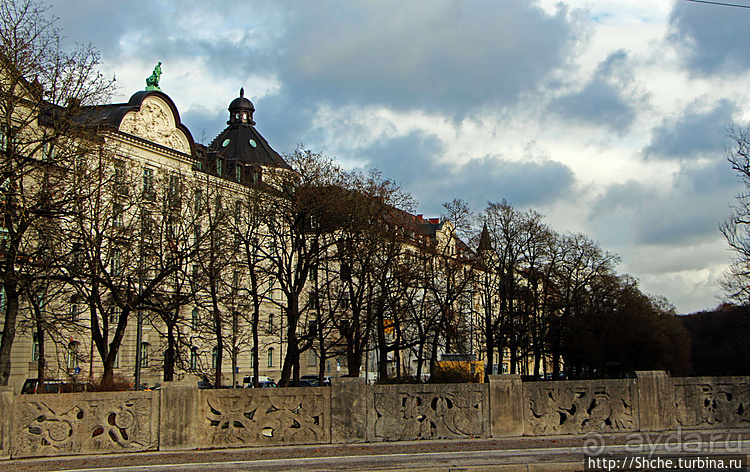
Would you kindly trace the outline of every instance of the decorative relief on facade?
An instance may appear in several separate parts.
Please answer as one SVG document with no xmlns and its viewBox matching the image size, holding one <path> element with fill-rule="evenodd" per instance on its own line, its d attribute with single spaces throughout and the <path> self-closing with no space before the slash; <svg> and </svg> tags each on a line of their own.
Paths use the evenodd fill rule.
<svg viewBox="0 0 750 472">
<path fill-rule="evenodd" d="M 173 116 L 169 107 L 160 100 L 153 98 L 147 98 L 142 104 L 139 112 L 130 112 L 122 119 L 119 129 L 121 131 L 187 154 L 191 153 L 189 144 L 183 133 L 176 128 Z"/>
<path fill-rule="evenodd" d="M 486 397 L 484 388 L 475 384 L 451 388 L 444 386 L 440 391 L 424 388 L 398 386 L 398 391 L 385 385 L 381 391 L 374 392 L 374 407 L 375 415 L 374 434 L 375 438 L 386 440 L 401 440 L 479 437 L 486 433 L 484 423 Z"/>
<path fill-rule="evenodd" d="M 747 427 L 750 423 L 750 385 L 746 382 L 729 382 L 712 379 L 674 379 L 675 389 L 675 400 L 677 420 L 680 425 L 687 428 L 716 427 Z"/>
<path fill-rule="evenodd" d="M 325 443 L 330 441 L 329 411 L 330 405 L 330 392 L 326 389 L 316 389 L 316 393 L 301 393 L 301 389 L 295 389 L 295 393 L 264 394 L 244 391 L 239 393 L 210 392 L 204 398 L 206 432 L 211 445 L 237 446 L 271 444 L 302 444 Z"/>
<path fill-rule="evenodd" d="M 72 393 L 57 397 L 46 395 L 34 397 L 34 401 L 21 402 L 16 420 L 16 437 L 14 441 L 14 457 L 54 455 L 69 453 L 104 452 L 125 452 L 140 451 L 156 447 L 157 435 L 152 422 L 152 416 L 158 414 L 158 408 L 153 408 L 152 398 L 135 398 L 81 399 Z"/>
<path fill-rule="evenodd" d="M 527 422 L 531 435 L 554 434 L 571 434 L 591 432 L 632 431 L 637 430 L 637 413 L 633 412 L 634 399 L 632 381 L 604 381 L 600 382 L 588 381 L 590 382 L 560 383 L 539 382 L 525 386 L 527 390 L 529 410 L 527 416 Z"/>
</svg>

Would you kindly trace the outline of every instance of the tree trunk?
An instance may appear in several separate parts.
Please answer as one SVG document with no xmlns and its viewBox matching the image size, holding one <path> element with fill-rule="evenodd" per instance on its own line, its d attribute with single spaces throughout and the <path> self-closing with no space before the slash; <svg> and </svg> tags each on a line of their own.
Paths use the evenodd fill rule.
<svg viewBox="0 0 750 472">
<path fill-rule="evenodd" d="M 15 285 L 7 282 L 4 285 L 6 297 L 6 308 L 5 317 L 0 348 L 0 386 L 7 386 L 9 381 L 11 366 L 11 351 L 15 337 L 16 331 L 16 321 L 18 313 L 18 296 Z"/>
<path fill-rule="evenodd" d="M 166 382 L 174 380 L 175 365 L 176 359 L 176 343 L 174 331 L 174 323 L 168 323 L 167 330 L 167 349 L 165 353 L 164 366 L 164 371 L 163 380 Z"/>
<path fill-rule="evenodd" d="M 44 393 L 44 381 L 46 377 L 46 365 L 45 342 L 45 335 L 44 322 L 41 308 L 37 305 L 33 304 L 35 315 L 35 325 L 38 344 L 38 354 L 37 377 L 37 393 Z"/>
</svg>

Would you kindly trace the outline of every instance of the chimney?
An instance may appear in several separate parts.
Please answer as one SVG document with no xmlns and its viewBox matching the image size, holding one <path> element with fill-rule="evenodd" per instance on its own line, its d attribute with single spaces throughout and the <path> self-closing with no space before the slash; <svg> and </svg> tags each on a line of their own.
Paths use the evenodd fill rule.
<svg viewBox="0 0 750 472">
<path fill-rule="evenodd" d="M 423 220 L 423 214 L 418 214 L 417 213 L 416 218 L 418 222 L 422 222 Z"/>
<path fill-rule="evenodd" d="M 440 223 L 440 219 L 438 218 L 429 218 L 429 222 L 432 224 L 438 224 Z"/>
</svg>

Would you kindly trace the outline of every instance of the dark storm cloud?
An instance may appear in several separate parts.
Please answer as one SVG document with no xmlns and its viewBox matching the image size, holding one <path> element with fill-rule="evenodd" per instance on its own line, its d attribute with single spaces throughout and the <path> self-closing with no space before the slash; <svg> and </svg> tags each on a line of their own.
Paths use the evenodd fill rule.
<svg viewBox="0 0 750 472">
<path fill-rule="evenodd" d="M 437 216 L 442 210 L 441 206 L 443 202 L 459 198 L 467 200 L 475 211 L 483 209 L 489 201 L 497 201 L 504 199 L 519 207 L 536 206 L 548 203 L 568 191 L 575 181 L 572 169 L 556 161 L 533 161 L 521 162 L 504 160 L 501 156 L 487 156 L 472 159 L 462 164 L 442 162 L 435 158 L 443 151 L 444 146 L 437 136 L 416 132 L 408 135 L 380 142 L 365 150 L 362 155 L 369 161 L 369 167 L 376 167 L 383 172 L 384 177 L 393 178 L 418 201 L 420 212 Z"/>
<path fill-rule="evenodd" d="M 271 1 L 248 2 L 176 0 L 122 2 L 59 0 L 54 10 L 75 41 L 94 42 L 110 65 L 136 57 L 149 61 L 164 61 L 166 71 L 170 62 L 191 60 L 218 77 L 236 77 L 241 81 L 249 77 L 271 78 L 280 84 L 278 97 L 264 97 L 265 103 L 256 103 L 269 113 L 263 123 L 282 149 L 289 149 L 315 129 L 313 119 L 320 106 L 382 106 L 399 110 L 422 109 L 461 118 L 480 107 L 511 105 L 525 92 L 535 90 L 552 72 L 567 65 L 585 29 L 578 13 L 561 6 L 551 15 L 532 2 L 464 0 L 416 0 L 410 3 L 397 0 L 308 1 L 294 0 L 281 4 Z"/>
<path fill-rule="evenodd" d="M 680 1 L 675 1 L 670 16 L 670 33 L 668 38 L 681 53 L 688 67 L 696 74 L 707 75 L 723 72 L 742 72 L 750 67 L 750 53 L 747 46 L 750 42 L 750 29 L 748 25 L 750 18 L 750 10 Z"/>
<path fill-rule="evenodd" d="M 162 1 L 132 0 L 121 2 L 98 0 L 58 0 L 51 11 L 59 17 L 58 24 L 71 41 L 93 43 L 102 53 L 106 60 L 117 61 L 120 55 L 133 55 L 146 59 L 160 60 L 167 64 L 171 61 L 200 57 L 208 68 L 220 76 L 234 75 L 240 77 L 255 74 L 261 75 L 273 73 L 271 68 L 278 50 L 277 45 L 270 47 L 278 36 L 283 16 L 282 8 L 274 2 L 266 1 L 239 4 L 228 0 L 207 2 L 196 0 L 166 0 Z"/>
<path fill-rule="evenodd" d="M 570 118 L 584 123 L 605 126 L 624 132 L 631 124 L 635 118 L 638 110 L 638 106 L 646 102 L 643 94 L 633 89 L 633 81 L 632 66 L 626 52 L 621 50 L 607 57 L 599 66 L 591 78 L 580 91 L 560 97 L 550 105 L 550 109 L 564 118 Z"/>
<path fill-rule="evenodd" d="M 576 31 L 568 11 L 562 6 L 555 15 L 549 15 L 530 2 L 507 1 L 451 0 L 427 0 L 408 2 L 393 0 L 374 2 L 362 0 L 345 2 L 322 1 L 300 3 L 291 15 L 286 35 L 282 39 L 278 68 L 281 80 L 289 86 L 289 91 L 299 96 L 313 96 L 322 101 L 340 104 L 380 104 L 396 109 L 420 108 L 452 115 L 488 103 L 514 102 L 522 92 L 532 90 L 550 72 L 563 65 L 576 41 Z"/>
<path fill-rule="evenodd" d="M 694 111 L 690 109 L 699 107 L 700 103 L 694 103 L 688 106 L 686 111 L 673 121 L 666 121 L 654 130 L 652 141 L 643 151 L 645 158 L 666 159 L 693 159 L 702 157 L 706 155 L 722 155 L 727 143 L 727 129 L 732 122 L 737 109 L 737 105 L 728 100 L 721 100 L 713 108 L 706 111 Z"/>
<path fill-rule="evenodd" d="M 631 181 L 610 186 L 593 207 L 590 216 L 599 233 L 610 233 L 613 240 L 618 240 L 622 243 L 647 244 L 671 246 L 691 244 L 717 235 L 719 223 L 727 216 L 729 202 L 740 189 L 730 166 L 720 155 L 716 158 L 707 162 L 685 162 L 680 171 L 675 174 L 671 186 L 662 188 Z"/>
</svg>

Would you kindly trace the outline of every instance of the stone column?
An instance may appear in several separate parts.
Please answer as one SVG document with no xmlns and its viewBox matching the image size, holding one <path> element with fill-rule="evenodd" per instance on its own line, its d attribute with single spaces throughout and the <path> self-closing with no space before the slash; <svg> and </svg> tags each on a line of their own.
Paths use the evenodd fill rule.
<svg viewBox="0 0 750 472">
<path fill-rule="evenodd" d="M 332 378 L 331 395 L 331 440 L 333 444 L 365 442 L 367 437 L 367 411 L 366 407 L 367 401 L 367 387 L 363 378 L 356 378 L 342 377 L 340 378 Z"/>
<path fill-rule="evenodd" d="M 520 375 L 489 375 L 490 421 L 491 438 L 520 436 L 524 435 L 524 400 L 523 385 Z"/>
<path fill-rule="evenodd" d="M 12 387 L 0 387 L 0 459 L 7 459 L 10 457 L 11 443 L 11 432 L 13 423 L 14 399 L 14 391 Z"/>
<path fill-rule="evenodd" d="M 198 387 L 196 382 L 164 382 L 160 390 L 161 394 L 159 445 L 159 451 L 174 451 L 195 449 L 197 442 L 196 438 L 198 407 Z"/>
<path fill-rule="evenodd" d="M 674 400 L 674 391 L 671 378 L 665 371 L 636 371 L 637 380 L 639 425 L 639 431 L 664 431 L 673 429 L 676 425 L 676 416 Z"/>
</svg>

